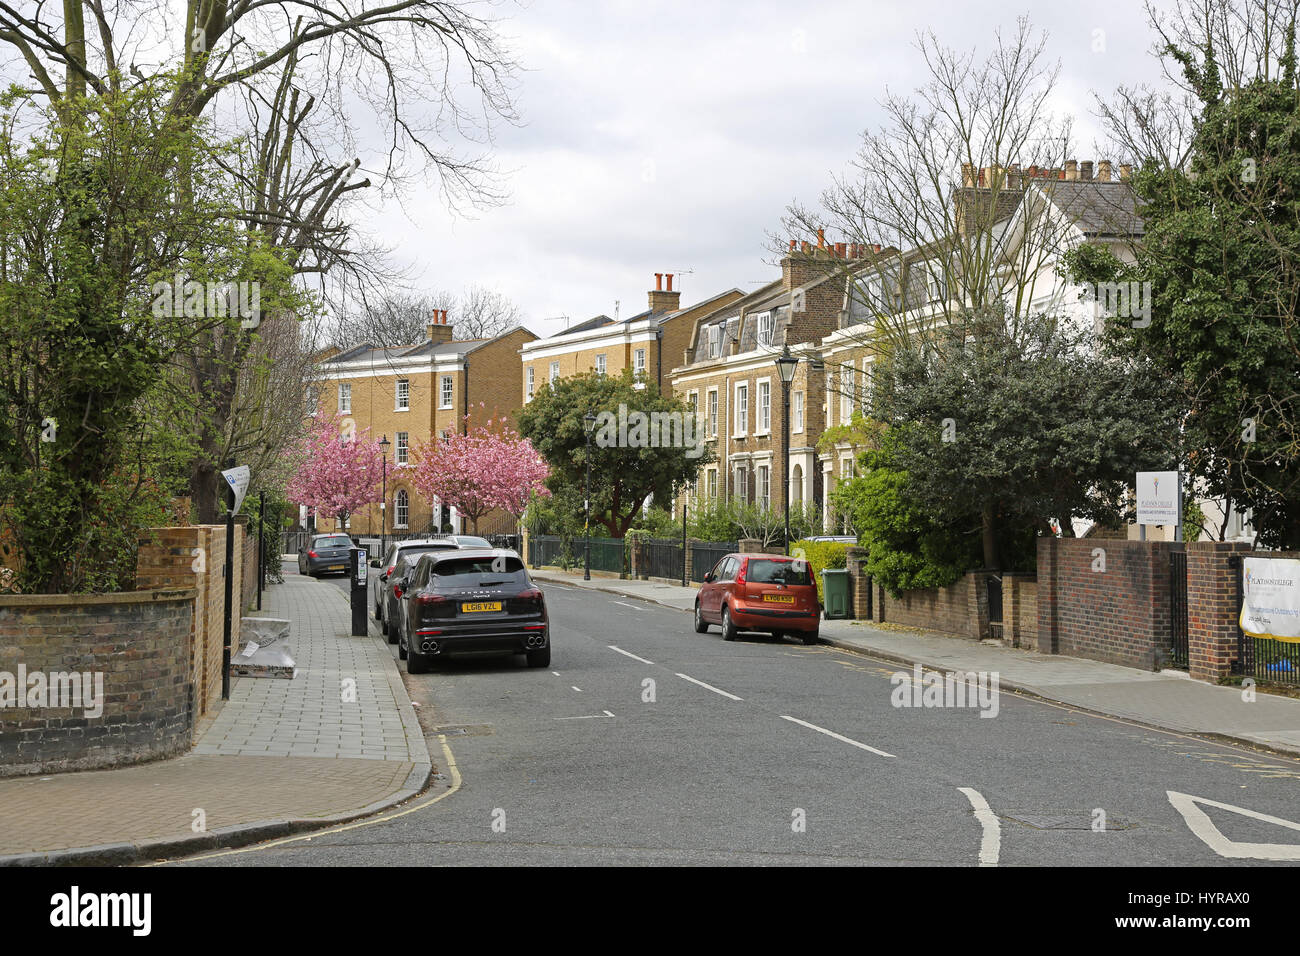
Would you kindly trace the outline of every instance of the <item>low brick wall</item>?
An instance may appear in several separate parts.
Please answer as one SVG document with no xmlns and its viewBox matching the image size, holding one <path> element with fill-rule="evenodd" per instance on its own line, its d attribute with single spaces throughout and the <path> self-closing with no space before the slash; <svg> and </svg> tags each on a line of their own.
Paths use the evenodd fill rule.
<svg viewBox="0 0 1300 956">
<path fill-rule="evenodd" d="M 191 589 L 158 589 L 126 593 L 62 595 L 0 595 L 0 776 L 107 767 L 178 755 L 189 750 L 194 722 L 190 649 L 195 591 Z M 63 701 L 32 695 L 36 675 L 69 674 L 89 675 L 83 696 L 73 700 L 81 706 L 48 706 Z M 71 682 L 55 677 L 50 683 L 71 689 Z M 24 692 L 23 707 L 16 706 L 15 690 Z"/>
<path fill-rule="evenodd" d="M 1008 574 L 1003 576 L 1003 639 L 1009 646 L 1036 650 L 1038 646 L 1038 619 L 1037 602 L 1038 588 L 1036 574 Z"/>
<path fill-rule="evenodd" d="M 978 597 L 976 583 L 979 577 L 971 572 L 948 587 L 905 591 L 898 597 L 886 594 L 876 607 L 876 620 L 946 632 L 970 638 L 981 637 L 980 619 L 976 607 Z"/>
<path fill-rule="evenodd" d="M 1038 540 L 1038 650 L 1081 657 L 1148 670 L 1160 670 L 1167 662 L 1172 638 L 1170 612 L 1170 552 L 1176 545 L 1172 542 L 1043 538 Z"/>
</svg>

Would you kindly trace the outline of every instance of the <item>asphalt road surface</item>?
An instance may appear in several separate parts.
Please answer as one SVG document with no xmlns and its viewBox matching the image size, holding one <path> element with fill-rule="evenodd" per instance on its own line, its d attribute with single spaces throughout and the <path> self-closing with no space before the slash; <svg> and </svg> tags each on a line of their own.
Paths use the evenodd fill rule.
<svg viewBox="0 0 1300 956">
<path fill-rule="evenodd" d="M 552 619 L 553 667 L 531 670 L 518 658 L 450 662 L 425 675 L 403 677 L 419 708 L 439 777 L 423 797 L 351 828 L 204 857 L 207 865 L 926 864 L 954 865 L 1285 865 L 1295 854 L 1300 819 L 1300 762 L 1094 716 L 1002 690 L 995 717 L 981 717 L 979 707 L 894 707 L 897 665 L 841 651 L 751 636 L 726 644 L 716 628 L 696 636 L 688 614 L 611 595 L 544 584 Z M 1232 859 L 1231 841 L 1282 846 L 1272 861 Z M 1193 803 L 1186 815 L 1174 806 L 1181 793 L 1229 807 Z"/>
</svg>

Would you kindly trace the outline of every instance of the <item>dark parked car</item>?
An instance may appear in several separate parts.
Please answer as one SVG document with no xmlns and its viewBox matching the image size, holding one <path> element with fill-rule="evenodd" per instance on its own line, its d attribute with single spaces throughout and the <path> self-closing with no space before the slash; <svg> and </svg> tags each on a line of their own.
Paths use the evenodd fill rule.
<svg viewBox="0 0 1300 956">
<path fill-rule="evenodd" d="M 460 655 L 525 653 L 529 667 L 547 667 L 550 663 L 549 621 L 543 593 L 531 580 L 519 556 L 511 551 L 487 549 L 428 552 L 396 584 L 403 602 L 398 656 L 407 660 L 408 673 L 423 673 L 434 660 Z"/>
<path fill-rule="evenodd" d="M 818 639 L 820 608 L 816 586 L 808 562 L 780 555 L 738 553 L 724 556 L 706 576 L 697 594 L 694 611 L 696 633 L 705 633 L 711 624 L 719 624 L 725 640 L 733 642 L 741 631 L 765 631 L 781 638 L 790 632 L 802 637 L 805 644 L 814 644 Z"/>
<path fill-rule="evenodd" d="M 355 546 L 347 534 L 338 533 L 318 535 L 311 538 L 307 546 L 298 552 L 298 569 L 300 574 L 317 577 L 326 572 L 339 572 L 347 575 L 349 568 L 349 550 Z"/>
<path fill-rule="evenodd" d="M 397 643 L 397 630 L 394 624 L 398 614 L 398 602 L 393 594 L 392 583 L 399 562 L 404 555 L 414 556 L 412 562 L 421 555 L 436 550 L 453 550 L 461 547 L 453 535 L 399 541 L 390 544 L 386 555 L 381 559 L 373 559 L 369 564 L 380 572 L 373 576 L 372 593 L 372 605 L 375 619 L 381 622 L 381 629 L 388 637 L 389 643 Z"/>
</svg>

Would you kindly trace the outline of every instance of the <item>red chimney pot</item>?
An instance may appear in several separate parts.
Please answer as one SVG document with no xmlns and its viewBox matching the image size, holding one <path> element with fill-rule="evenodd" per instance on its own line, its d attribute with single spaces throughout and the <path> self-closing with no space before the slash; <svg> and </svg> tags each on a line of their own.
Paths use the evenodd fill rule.
<svg viewBox="0 0 1300 956">
<path fill-rule="evenodd" d="M 666 274 L 666 292 L 673 292 L 673 274 Z"/>
<path fill-rule="evenodd" d="M 655 273 L 656 281 L 656 291 L 662 291 L 663 286 L 662 285 L 663 273 Z"/>
</svg>

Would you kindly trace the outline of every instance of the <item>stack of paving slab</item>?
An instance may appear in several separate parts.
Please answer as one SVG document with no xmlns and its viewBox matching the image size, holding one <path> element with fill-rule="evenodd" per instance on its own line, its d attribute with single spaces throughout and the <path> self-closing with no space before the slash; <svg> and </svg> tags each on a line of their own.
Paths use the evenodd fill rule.
<svg viewBox="0 0 1300 956">
<path fill-rule="evenodd" d="M 297 670 L 288 645 L 290 621 L 281 619 L 244 617 L 241 621 L 240 637 L 241 649 L 231 660 L 231 675 L 244 677 L 292 679 L 296 676 Z"/>
</svg>

